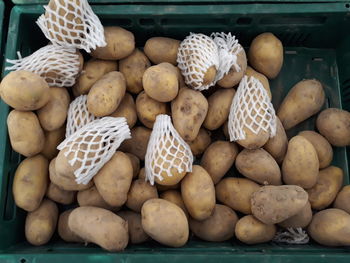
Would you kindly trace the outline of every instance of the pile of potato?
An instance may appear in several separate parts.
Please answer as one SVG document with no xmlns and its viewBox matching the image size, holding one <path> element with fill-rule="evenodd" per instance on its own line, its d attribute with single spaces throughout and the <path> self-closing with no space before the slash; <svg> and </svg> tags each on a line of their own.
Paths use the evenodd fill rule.
<svg viewBox="0 0 350 263">
<path fill-rule="evenodd" d="M 166 246 L 181 247 L 190 239 L 190 233 L 205 241 L 220 242 L 236 238 L 246 244 L 254 244 L 271 241 L 280 228 L 304 228 L 313 239 L 321 244 L 331 246 L 350 245 L 350 186 L 343 186 L 343 170 L 331 164 L 333 159 L 333 146 L 350 146 L 350 113 L 340 109 L 331 108 L 321 111 L 325 100 L 325 93 L 322 84 L 314 79 L 302 80 L 292 87 L 277 111 L 277 134 L 272 138 L 266 131 L 256 134 L 246 131 L 247 139 L 230 143 L 227 127 L 228 116 L 235 89 L 244 75 L 257 78 L 272 98 L 268 80 L 277 77 L 283 63 L 283 48 L 281 43 L 272 33 L 264 33 L 253 39 L 247 57 L 244 49 L 237 58 L 243 72 L 231 71 L 215 86 L 204 92 L 197 91 L 186 85 L 177 64 L 177 56 L 180 40 L 154 36 L 146 42 L 143 49 L 135 48 L 134 34 L 120 27 L 104 27 L 107 46 L 95 49 L 87 61 L 81 61 L 82 70 L 74 86 L 65 88 L 50 87 L 41 76 L 27 71 L 10 72 L 1 82 L 0 93 L 3 100 L 13 108 L 7 120 L 10 141 L 13 149 L 27 158 L 18 166 L 13 181 L 13 195 L 17 206 L 28 212 L 25 224 L 25 236 L 29 243 L 39 246 L 47 243 L 57 229 L 59 235 L 65 242 L 94 243 L 109 251 L 121 251 L 129 244 L 138 244 L 152 239 Z M 60 154 L 56 148 L 65 137 L 65 123 L 69 106 L 73 98 L 87 93 L 87 110 L 95 116 L 125 117 L 131 130 L 131 139 L 125 141 L 118 150 L 88 184 L 77 184 L 72 168 L 61 150 Z M 174 127 L 190 147 L 196 160 L 191 172 L 184 174 L 175 171 L 172 177 L 152 185 L 145 180 L 144 160 L 150 135 L 156 118 L 160 114 L 171 115 Z M 289 139 L 284 132 L 319 112 L 316 123 L 317 131 L 304 131 Z M 241 176 L 231 176 L 235 166 Z M 211 67 L 209 75 L 216 74 Z"/>
</svg>

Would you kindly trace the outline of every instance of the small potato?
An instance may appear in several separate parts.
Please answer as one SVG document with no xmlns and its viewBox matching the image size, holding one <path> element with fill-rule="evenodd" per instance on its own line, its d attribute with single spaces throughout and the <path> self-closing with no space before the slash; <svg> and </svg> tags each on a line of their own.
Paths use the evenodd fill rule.
<svg viewBox="0 0 350 263">
<path fill-rule="evenodd" d="M 135 155 L 130 153 L 125 153 L 129 158 L 131 162 L 133 171 L 133 179 L 136 179 L 137 178 L 140 171 L 140 162 L 139 158 Z"/>
<path fill-rule="evenodd" d="M 72 209 L 68 210 L 67 210 L 60 214 L 58 221 L 58 233 L 61 238 L 65 241 L 68 242 L 76 242 L 83 243 L 84 241 L 79 237 L 71 231 L 68 225 L 68 221 L 70 213 L 74 210 Z"/>
<path fill-rule="evenodd" d="M 120 150 L 124 152 L 128 152 L 133 154 L 137 156 L 142 162 L 145 158 L 148 143 L 152 130 L 149 129 L 141 126 L 136 126 L 138 127 L 134 127 L 131 131 L 131 139 L 125 140 L 121 145 L 119 149 Z"/>
<path fill-rule="evenodd" d="M 91 188 L 84 190 L 79 191 L 77 194 L 77 201 L 79 205 L 79 206 L 84 207 L 88 206 L 98 207 L 113 211 L 118 211 L 120 207 L 113 207 L 108 204 L 102 197 L 95 186 L 92 186 Z"/>
<path fill-rule="evenodd" d="M 135 39 L 133 33 L 122 28 L 117 26 L 111 26 L 107 27 L 104 27 L 104 34 L 107 45 L 103 47 L 98 47 L 89 54 L 95 58 L 109 60 L 117 60 L 122 59 L 128 56 L 132 53 L 135 48 Z"/>
<path fill-rule="evenodd" d="M 276 117 L 276 135 L 268 140 L 266 144 L 263 146 L 266 151 L 275 159 L 278 164 L 281 164 L 286 154 L 288 146 L 288 139 L 286 133 L 282 124 L 278 117 Z"/>
<path fill-rule="evenodd" d="M 249 66 L 248 66 L 245 73 L 248 77 L 253 77 L 260 81 L 263 86 L 267 92 L 270 99 L 271 101 L 272 97 L 272 96 L 268 79 L 267 80 L 266 76 L 256 71 L 252 68 Z"/>
<path fill-rule="evenodd" d="M 309 196 L 309 200 L 313 209 L 318 210 L 322 210 L 328 207 L 335 199 L 338 193 L 342 186 L 343 180 L 344 175 L 342 169 L 334 166 L 330 166 L 326 168 L 319 171 L 318 179 L 316 184 L 311 188 L 307 190 Z"/>
<path fill-rule="evenodd" d="M 70 96 L 66 88 L 52 87 L 49 90 L 50 98 L 49 102 L 45 106 L 41 108 L 37 111 L 38 118 L 40 122 L 42 128 L 47 131 L 53 131 L 58 129 L 63 126 L 66 120 L 69 106 L 70 102 Z"/>
<path fill-rule="evenodd" d="M 310 202 L 307 202 L 307 203 L 303 209 L 301 210 L 295 215 L 279 223 L 278 225 L 285 228 L 304 228 L 308 226 L 312 219 L 312 215 L 313 216 L 311 207 Z"/>
<path fill-rule="evenodd" d="M 209 130 L 215 130 L 219 128 L 228 118 L 233 98 L 235 94 L 235 90 L 230 88 L 231 89 L 220 89 L 213 93 L 208 99 L 208 111 L 205 119 L 202 125 Z"/>
<path fill-rule="evenodd" d="M 226 141 L 215 141 L 206 149 L 201 160 L 201 164 L 204 169 L 208 172 L 212 179 L 216 185 L 229 170 L 235 161 L 237 155 L 239 150 L 236 144 Z"/>
<path fill-rule="evenodd" d="M 338 194 L 336 198 L 334 203 L 334 207 L 337 208 L 341 209 L 350 214 L 350 201 L 349 203 L 350 197 L 350 185 L 345 185 Z"/>
<path fill-rule="evenodd" d="M 197 136 L 193 141 L 187 143 L 190 147 L 192 152 L 194 156 L 200 155 L 204 152 L 211 143 L 211 141 L 210 132 L 204 129 L 205 128 L 200 128 L 199 132 Z"/>
<path fill-rule="evenodd" d="M 327 246 L 350 246 L 350 215 L 342 210 L 334 208 L 330 208 L 319 212 L 314 215 L 311 223 L 308 228 L 308 233 L 311 237 L 313 239 L 320 244 Z"/>
<path fill-rule="evenodd" d="M 127 121 L 127 123 L 130 129 L 133 128 L 137 121 L 137 115 L 135 103 L 133 98 L 130 94 L 126 92 L 117 109 L 109 116 L 114 117 L 125 117 Z"/>
<path fill-rule="evenodd" d="M 184 212 L 187 218 L 188 216 L 188 212 L 185 205 L 180 192 L 176 190 L 168 190 L 160 194 L 160 198 L 168 201 L 175 204 L 181 208 Z"/>
<path fill-rule="evenodd" d="M 49 101 L 50 97 L 49 87 L 47 83 L 43 78 L 36 74 L 28 71 L 20 70 L 18 71 L 13 71 L 3 78 L 0 85 L 0 93 L 2 100 L 16 110 L 23 111 L 27 111 L 36 110 L 41 108 L 46 105 Z"/>
<path fill-rule="evenodd" d="M 229 177 L 222 180 L 217 184 L 215 189 L 216 195 L 217 200 L 226 205 L 237 211 L 241 212 L 245 214 L 252 214 L 251 208 L 251 204 L 250 200 L 253 193 L 260 189 L 259 185 L 248 179 L 242 178 L 235 178 Z"/>
<path fill-rule="evenodd" d="M 261 148 L 260 149 L 252 150 L 245 149 L 237 155 L 235 164 L 237 169 L 241 174 L 250 179 L 260 184 L 267 185 L 267 184 L 274 185 L 282 185 L 281 176 L 281 172 L 279 167 L 277 163 L 274 159 L 268 152 Z"/>
<path fill-rule="evenodd" d="M 44 133 L 41 127 L 38 119 L 36 115 L 32 112 L 27 112 L 12 110 L 9 114 L 7 118 L 7 123 L 9 136 L 12 148 L 17 152 L 27 157 L 33 156 L 39 153 L 43 150 L 45 141 Z"/>
<path fill-rule="evenodd" d="M 250 46 L 248 54 L 248 59 L 253 68 L 260 72 L 266 76 L 270 79 L 274 79 L 279 73 L 282 67 L 283 63 L 283 46 L 281 42 L 274 34 L 270 33 L 263 33 L 255 37 Z"/>
<path fill-rule="evenodd" d="M 317 118 L 316 124 L 317 128 L 322 135 L 328 140 L 328 142 L 335 146 L 341 147 L 350 145 L 350 113 L 344 110 L 333 108 L 329 108 L 322 111 Z"/>
<path fill-rule="evenodd" d="M 116 214 L 124 219 L 128 224 L 128 226 L 129 240 L 131 244 L 139 244 L 149 240 L 149 237 L 145 232 L 142 227 L 141 219 L 141 215 L 140 213 L 136 213 L 132 211 L 128 211 L 124 210 L 125 211 L 120 211 Z"/>
<path fill-rule="evenodd" d="M 163 62 L 167 62 L 172 64 L 175 65 L 177 64 L 177 54 L 180 43 L 180 41 L 175 39 L 163 37 L 152 37 L 146 41 L 144 48 L 144 51 L 148 58 L 155 64 L 159 64 Z"/>
<path fill-rule="evenodd" d="M 26 218 L 25 225 L 25 235 L 28 242 L 33 245 L 38 246 L 46 244 L 50 240 L 52 236 L 55 231 L 58 217 L 58 209 L 56 205 L 53 201 L 46 199 L 45 198 L 37 209 L 33 211 L 28 213 Z"/>
<path fill-rule="evenodd" d="M 146 177 L 145 172 L 145 168 L 143 168 L 145 167 L 141 168 L 138 174 L 138 175 L 137 179 L 141 179 L 141 180 L 145 181 Z"/>
<path fill-rule="evenodd" d="M 101 208 L 89 206 L 84 207 L 79 207 L 75 209 L 70 213 L 68 221 L 68 226 L 74 234 L 75 234 L 86 242 L 91 242 L 100 246 L 104 249 L 111 252 L 124 250 L 128 243 L 129 238 L 128 233 L 128 223 L 120 217 L 108 210 Z"/>
<path fill-rule="evenodd" d="M 64 124 L 62 127 L 56 130 L 48 132 L 49 131 L 44 132 L 44 136 L 45 140 L 43 149 L 40 153 L 45 156 L 48 160 L 52 160 L 53 158 L 57 156 L 58 152 L 57 147 L 65 138 L 65 136 L 66 128 Z"/>
<path fill-rule="evenodd" d="M 194 219 L 199 220 L 203 220 L 208 218 L 212 213 L 215 206 L 215 190 L 213 182 L 210 176 L 207 171 L 197 164 L 192 167 L 192 172 L 188 173 L 181 183 L 181 191 L 182 197 L 188 212 Z"/>
<path fill-rule="evenodd" d="M 230 208 L 224 205 L 216 204 L 212 214 L 210 217 L 202 221 L 198 221 L 191 218 L 189 221 L 190 228 L 193 233 L 198 237 L 206 241 L 217 242 L 222 242 L 232 238 L 234 236 L 235 228 L 236 224 L 238 220 L 238 217 L 234 211 Z"/>
<path fill-rule="evenodd" d="M 67 191 L 60 188 L 56 185 L 54 183 L 50 182 L 46 192 L 46 196 L 53 201 L 57 202 L 58 203 L 67 205 L 73 203 L 75 199 L 75 192 L 73 191 Z"/>
<path fill-rule="evenodd" d="M 40 205 L 45 194 L 48 183 L 48 160 L 40 154 L 33 157 L 27 158 L 21 162 L 16 171 L 14 178 L 13 185 L 12 189 L 15 202 L 17 206 L 27 211 L 33 211 L 37 209 Z"/>
<path fill-rule="evenodd" d="M 235 234 L 237 238 L 243 243 L 251 245 L 255 244 L 264 243 L 272 240 L 276 233 L 276 226 L 274 225 L 265 224 L 257 219 L 251 215 L 247 215 L 238 220 L 235 229 Z"/>
<path fill-rule="evenodd" d="M 132 182 L 132 183 L 127 197 L 126 206 L 130 209 L 136 212 L 140 212 L 143 205 L 147 200 L 154 198 L 158 198 L 158 194 L 157 189 L 156 187 L 149 184 L 150 183 L 143 180 L 145 179 L 138 179 Z"/>
<path fill-rule="evenodd" d="M 174 126 L 182 138 L 186 141 L 192 141 L 196 138 L 208 112 L 208 102 L 204 96 L 201 92 L 186 88 L 181 88 L 179 93 L 175 100 L 172 101 L 171 105 L 172 117 Z"/>
<path fill-rule="evenodd" d="M 186 216 L 181 208 L 174 204 L 168 201 L 161 199 L 151 199 L 146 201 L 142 207 L 141 215 L 142 217 L 142 226 L 145 232 L 153 239 L 157 241 L 162 244 L 172 247 L 180 247 L 186 244 L 189 236 L 189 231 L 188 222 Z"/>
</svg>

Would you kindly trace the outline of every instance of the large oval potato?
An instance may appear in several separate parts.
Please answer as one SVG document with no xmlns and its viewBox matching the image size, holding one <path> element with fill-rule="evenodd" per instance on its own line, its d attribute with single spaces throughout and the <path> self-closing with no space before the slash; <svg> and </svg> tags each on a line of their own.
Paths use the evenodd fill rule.
<svg viewBox="0 0 350 263">
<path fill-rule="evenodd" d="M 111 114 L 108 116 L 115 117 L 125 117 L 127 121 L 127 123 L 130 129 L 133 128 L 137 121 L 137 117 L 136 106 L 133 98 L 130 94 L 126 92 L 117 109 Z"/>
<path fill-rule="evenodd" d="M 265 150 L 271 154 L 275 159 L 278 164 L 281 164 L 284 158 L 287 151 L 288 145 L 288 139 L 286 133 L 282 124 L 278 117 L 276 117 L 276 135 L 268 140 L 266 144 L 263 146 Z"/>
<path fill-rule="evenodd" d="M 57 226 L 59 236 L 65 241 L 68 242 L 76 242 L 83 243 L 84 241 L 79 237 L 71 231 L 68 225 L 68 221 L 70 213 L 74 210 L 72 209 L 68 210 L 67 210 L 60 214 L 58 221 L 58 228 Z"/>
<path fill-rule="evenodd" d="M 158 198 L 158 194 L 157 189 L 156 187 L 151 185 L 143 179 L 137 179 L 132 182 L 130 189 L 127 196 L 126 206 L 130 209 L 136 212 L 140 212 L 143 205 L 147 200 L 155 198 Z"/>
<path fill-rule="evenodd" d="M 304 228 L 308 226 L 312 219 L 312 215 L 313 216 L 310 202 L 307 202 L 307 203 L 303 209 L 301 210 L 295 215 L 279 223 L 278 225 L 283 227 L 286 228 Z"/>
<path fill-rule="evenodd" d="M 57 156 L 58 152 L 57 147 L 65 138 L 65 136 L 66 128 L 64 124 L 62 127 L 56 130 L 48 132 L 44 132 L 44 136 L 45 140 L 43 150 L 42 148 L 41 154 L 45 156 L 48 160 L 52 160 L 53 158 Z"/>
<path fill-rule="evenodd" d="M 160 198 L 168 201 L 175 204 L 181 208 L 184 212 L 187 218 L 188 216 L 188 212 L 184 203 L 182 196 L 180 192 L 176 190 L 167 190 L 160 194 Z"/>
<path fill-rule="evenodd" d="M 124 219 L 128 224 L 128 226 L 129 240 L 131 244 L 139 244 L 149 240 L 149 237 L 143 229 L 142 226 L 141 219 L 141 215 L 140 213 L 136 213 L 132 211 L 128 211 L 124 210 L 125 211 L 120 211 L 116 214 Z"/>
<path fill-rule="evenodd" d="M 350 214 L 350 201 L 349 203 L 350 197 L 350 185 L 345 185 L 338 194 L 334 202 L 334 207 L 343 210 L 349 214 Z"/>
<path fill-rule="evenodd" d="M 267 80 L 266 76 L 256 71 L 252 68 L 249 66 L 248 66 L 245 73 L 248 77 L 253 77 L 260 81 L 263 86 L 267 92 L 270 99 L 271 101 L 272 97 L 272 96 L 268 79 Z"/>
<path fill-rule="evenodd" d="M 149 140 L 152 130 L 149 129 L 142 126 L 138 126 L 131 129 L 131 139 L 125 140 L 121 145 L 119 149 L 120 150 L 122 151 L 131 153 L 137 156 L 140 160 L 144 160 L 145 158 L 146 153 Z"/>
<path fill-rule="evenodd" d="M 188 222 L 186 216 L 181 208 L 174 204 L 168 201 L 161 199 L 151 199 L 146 201 L 142 207 L 141 215 L 142 217 L 142 226 L 145 232 L 153 239 L 157 241 L 162 244 L 173 247 L 180 247 L 186 244 L 189 235 L 189 231 Z"/>
<path fill-rule="evenodd" d="M 116 206 L 113 207 L 106 202 L 98 191 L 96 187 L 97 186 L 92 186 L 91 188 L 84 190 L 79 191 L 77 194 L 77 201 L 78 205 L 82 207 L 85 206 L 89 206 L 103 208 L 112 211 L 118 211 L 120 207 Z"/>
<path fill-rule="evenodd" d="M 15 202 L 17 206 L 27 211 L 33 211 L 39 207 L 45 194 L 48 183 L 48 160 L 40 154 L 33 157 L 27 158 L 21 162 L 17 169 L 14 177 L 12 190 Z"/>
<path fill-rule="evenodd" d="M 188 142 L 188 144 L 190 147 L 193 155 L 197 156 L 203 153 L 211 143 L 211 141 L 210 132 L 204 129 L 205 128 L 200 128 L 200 129 L 196 138 L 192 141 Z"/>
<path fill-rule="evenodd" d="M 73 191 L 67 191 L 60 188 L 56 185 L 54 183 L 50 182 L 46 192 L 46 196 L 53 201 L 57 202 L 58 203 L 67 205 L 73 203 L 75 199 L 75 192 Z"/>
<path fill-rule="evenodd" d="M 137 178 L 140 171 L 140 162 L 139 158 L 135 155 L 130 153 L 125 153 L 129 158 L 131 162 L 133 171 L 133 178 L 135 179 Z"/>
<path fill-rule="evenodd" d="M 144 51 L 148 58 L 155 64 L 159 64 L 163 62 L 167 62 L 172 64 L 175 65 L 177 64 L 177 54 L 180 43 L 180 41 L 175 39 L 163 37 L 152 37 L 146 41 L 144 48 Z"/>
</svg>

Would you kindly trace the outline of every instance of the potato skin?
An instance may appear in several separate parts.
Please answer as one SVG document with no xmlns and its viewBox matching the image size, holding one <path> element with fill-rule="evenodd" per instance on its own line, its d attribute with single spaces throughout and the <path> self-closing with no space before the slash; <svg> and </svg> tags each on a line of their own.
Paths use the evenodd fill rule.
<svg viewBox="0 0 350 263">
<path fill-rule="evenodd" d="M 302 210 L 295 215 L 279 223 L 278 225 L 283 227 L 286 228 L 304 228 L 308 226 L 312 219 L 312 215 L 313 216 L 311 207 L 310 202 L 307 202 L 307 203 Z"/>
<path fill-rule="evenodd" d="M 45 194 L 48 183 L 48 160 L 40 154 L 33 157 L 27 158 L 21 162 L 16 171 L 14 178 L 13 185 L 12 189 L 15 202 L 17 206 L 25 210 L 30 212 L 36 210 L 40 205 Z"/>
<path fill-rule="evenodd" d="M 67 191 L 60 188 L 56 185 L 54 183 L 50 182 L 46 192 L 46 196 L 53 201 L 57 202 L 58 203 L 67 205 L 73 203 L 75 199 L 75 192 L 73 191 Z"/>
<path fill-rule="evenodd" d="M 140 212 L 143 205 L 147 200 L 155 198 L 158 198 L 158 194 L 157 189 L 156 187 L 151 185 L 143 179 L 137 179 L 132 182 L 127 198 L 126 205 L 128 208 L 136 212 Z"/>
<path fill-rule="evenodd" d="M 66 127 L 63 125 L 62 127 L 56 130 L 48 132 L 44 132 L 44 136 L 45 140 L 43 150 L 42 148 L 41 154 L 45 156 L 48 160 L 52 160 L 55 156 L 56 157 L 59 151 L 57 150 L 57 146 L 65 139 L 65 135 Z"/>
<path fill-rule="evenodd" d="M 125 211 L 120 211 L 116 214 L 124 219 L 128 224 L 128 226 L 129 240 L 131 244 L 139 244 L 149 240 L 149 237 L 143 229 L 142 226 L 141 219 L 141 215 L 142 214 L 131 211 L 123 210 Z"/>
<path fill-rule="evenodd" d="M 205 128 L 200 128 L 199 132 L 196 138 L 192 141 L 188 142 L 188 144 L 190 147 L 193 155 L 197 156 L 203 153 L 211 143 L 211 141 L 210 132 L 204 129 Z"/>
<path fill-rule="evenodd" d="M 160 198 L 168 201 L 175 204 L 181 208 L 184 212 L 187 218 L 188 218 L 188 212 L 185 205 L 180 192 L 176 190 L 167 190 L 160 194 Z"/>
<path fill-rule="evenodd" d="M 189 236 L 189 231 L 188 222 L 186 216 L 181 208 L 174 204 L 168 201 L 161 199 L 151 199 L 146 201 L 142 207 L 141 213 L 142 219 L 142 226 L 145 232 L 153 239 L 157 241 L 162 244 L 172 247 L 180 247 L 186 244 Z"/>
<path fill-rule="evenodd" d="M 57 226 L 59 236 L 65 241 L 68 242 L 79 242 L 83 243 L 84 241 L 79 237 L 71 231 L 68 225 L 68 221 L 70 213 L 74 210 L 72 209 L 68 210 L 67 210 L 60 214 L 58 221 L 58 228 Z"/>
<path fill-rule="evenodd" d="M 146 155 L 147 147 L 152 130 L 149 129 L 142 126 L 138 126 L 131 129 L 131 139 L 125 140 L 121 145 L 119 149 L 120 150 L 124 152 L 128 152 L 133 154 L 137 156 L 140 160 L 144 160 Z"/>
<path fill-rule="evenodd" d="M 272 96 L 268 79 L 267 80 L 266 76 L 256 71 L 252 68 L 249 66 L 248 66 L 245 73 L 248 77 L 253 77 L 260 81 L 263 86 L 267 92 L 270 99 L 271 101 L 272 97 Z"/>
<path fill-rule="evenodd" d="M 335 200 L 334 204 L 334 208 L 342 209 L 343 210 L 349 214 L 350 214 L 350 201 L 349 203 L 350 197 L 350 185 L 345 185 L 338 194 Z"/>
<path fill-rule="evenodd" d="M 125 153 L 129 158 L 131 162 L 133 171 L 133 179 L 136 179 L 137 178 L 140 171 L 140 162 L 139 158 L 135 155 L 130 153 Z"/>
<path fill-rule="evenodd" d="M 180 43 L 180 41 L 175 39 L 163 37 L 152 37 L 146 41 L 144 48 L 144 51 L 148 58 L 155 64 L 159 64 L 163 62 L 167 62 L 172 64 L 175 65 L 177 64 L 177 54 Z"/>
<path fill-rule="evenodd" d="M 86 206 L 84 207 L 79 207 L 73 210 L 69 216 L 68 225 L 72 232 L 81 238 L 86 242 L 91 242 L 96 244 L 106 250 L 111 252 L 124 250 L 128 243 L 129 238 L 128 233 L 128 223 L 120 217 L 113 213 L 105 209 L 91 206 Z"/>
<path fill-rule="evenodd" d="M 137 116 L 135 103 L 133 98 L 130 94 L 126 92 L 117 109 L 109 116 L 114 117 L 125 117 L 127 121 L 127 123 L 130 129 L 133 128 L 137 121 Z"/>
<path fill-rule="evenodd" d="M 77 201 L 79 206 L 82 207 L 90 206 L 97 207 L 105 209 L 112 211 L 118 211 L 120 207 L 115 206 L 113 207 L 108 204 L 102 197 L 100 193 L 98 191 L 96 187 L 97 186 L 92 186 L 91 188 L 84 190 L 79 191 L 77 194 Z"/>
<path fill-rule="evenodd" d="M 276 117 L 276 135 L 268 140 L 266 144 L 263 147 L 276 161 L 279 164 L 281 164 L 284 158 L 287 151 L 288 145 L 288 139 L 286 133 L 282 124 L 278 117 Z"/>
<path fill-rule="evenodd" d="M 261 129 L 258 133 L 258 134 L 253 133 L 251 130 L 245 127 L 243 129 L 246 135 L 246 138 L 242 140 L 238 140 L 237 143 L 243 147 L 247 149 L 257 149 L 263 147 L 266 143 L 269 140 L 270 136 L 269 132 L 267 132 Z"/>
</svg>

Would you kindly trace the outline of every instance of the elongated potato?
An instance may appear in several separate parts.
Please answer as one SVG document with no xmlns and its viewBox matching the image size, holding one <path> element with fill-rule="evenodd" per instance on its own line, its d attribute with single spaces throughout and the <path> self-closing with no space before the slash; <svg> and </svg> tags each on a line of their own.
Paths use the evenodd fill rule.
<svg viewBox="0 0 350 263">
<path fill-rule="evenodd" d="M 210 132 L 206 130 L 203 128 L 201 128 L 197 136 L 193 141 L 189 142 L 188 143 L 188 144 L 190 147 L 193 154 L 194 156 L 199 155 L 203 153 L 211 143 L 211 141 Z"/>
<path fill-rule="evenodd" d="M 278 225 L 283 227 L 286 228 L 304 228 L 308 226 L 312 219 L 312 211 L 311 207 L 310 202 L 307 202 L 307 203 L 303 209 L 301 210 L 295 215 L 279 223 Z"/>
<path fill-rule="evenodd" d="M 46 192 L 46 196 L 53 201 L 57 202 L 58 203 L 67 205 L 73 203 L 75 198 L 75 192 L 73 191 L 67 191 L 60 188 L 56 185 L 54 183 L 50 182 Z"/>
<path fill-rule="evenodd" d="M 350 214 L 350 201 L 349 203 L 350 197 L 350 185 L 345 185 L 338 194 L 334 202 L 334 208 L 336 208 L 341 209 Z"/>
<path fill-rule="evenodd" d="M 144 48 L 144 51 L 147 56 L 154 64 L 158 64 L 163 62 L 167 62 L 172 64 L 175 65 L 177 64 L 177 54 L 180 43 L 180 41 L 175 39 L 163 37 L 152 37 L 146 41 Z"/>
<path fill-rule="evenodd" d="M 121 145 L 119 149 L 120 150 L 124 152 L 128 152 L 133 154 L 137 156 L 140 160 L 144 160 L 146 154 L 148 142 L 151 134 L 151 130 L 142 126 L 138 126 L 131 129 L 131 139 L 125 140 Z"/>
<path fill-rule="evenodd" d="M 276 117 L 276 125 L 277 123 L 276 131 L 276 135 L 268 140 L 266 144 L 263 146 L 266 151 L 270 153 L 271 156 L 275 158 L 276 162 L 279 164 L 281 164 L 284 158 L 287 151 L 288 145 L 288 139 L 286 133 L 282 124 L 278 117 Z"/>
<path fill-rule="evenodd" d="M 125 153 L 129 158 L 131 162 L 133 171 L 133 179 L 136 179 L 137 178 L 140 171 L 140 162 L 139 158 L 135 155 L 130 153 Z"/>
<path fill-rule="evenodd" d="M 272 96 L 268 79 L 267 80 L 266 76 L 256 71 L 252 68 L 249 65 L 246 70 L 245 75 L 249 76 L 250 78 L 251 76 L 253 77 L 260 81 L 267 92 L 269 97 L 270 97 L 270 101 L 272 98 Z"/>
<path fill-rule="evenodd" d="M 124 210 L 125 211 L 120 211 L 116 214 L 124 219 L 128 224 L 129 242 L 132 244 L 139 244 L 149 240 L 149 237 L 143 229 L 142 226 L 141 219 L 141 215 L 140 213 L 136 213 L 132 211 L 128 211 Z"/>
<path fill-rule="evenodd" d="M 187 218 L 188 216 L 188 212 L 185 205 L 180 192 L 176 190 L 168 190 L 160 194 L 160 198 L 168 201 L 175 204 L 181 208 L 184 212 Z"/>
<path fill-rule="evenodd" d="M 84 241 L 79 237 L 71 231 L 68 225 L 68 221 L 70 213 L 74 210 L 72 209 L 68 210 L 67 210 L 60 214 L 58 221 L 58 228 L 57 226 L 59 236 L 65 241 L 68 242 L 76 242 L 83 243 Z"/>
<path fill-rule="evenodd" d="M 147 200 L 155 198 L 158 198 L 158 194 L 157 189 L 156 187 L 151 185 L 143 179 L 137 179 L 132 182 L 127 198 L 126 205 L 128 208 L 136 212 L 140 212 L 143 205 Z"/>
<path fill-rule="evenodd" d="M 130 129 L 133 128 L 137 121 L 137 116 L 135 103 L 133 98 L 130 94 L 126 92 L 117 109 L 109 116 L 114 117 L 125 117 L 127 121 L 127 123 Z"/>
<path fill-rule="evenodd" d="M 66 127 L 63 125 L 62 127 L 56 130 L 48 132 L 44 132 L 44 136 L 45 140 L 43 149 L 40 153 L 45 156 L 48 160 L 52 160 L 55 156 L 56 157 L 59 151 L 57 150 L 57 146 L 65 139 L 65 135 Z"/>
<path fill-rule="evenodd" d="M 120 207 L 115 206 L 113 207 L 108 204 L 102 197 L 95 186 L 92 186 L 91 188 L 84 190 L 79 191 L 77 194 L 77 201 L 79 205 L 79 206 L 83 207 L 90 206 L 97 207 L 105 209 L 112 211 L 118 211 Z"/>
</svg>

